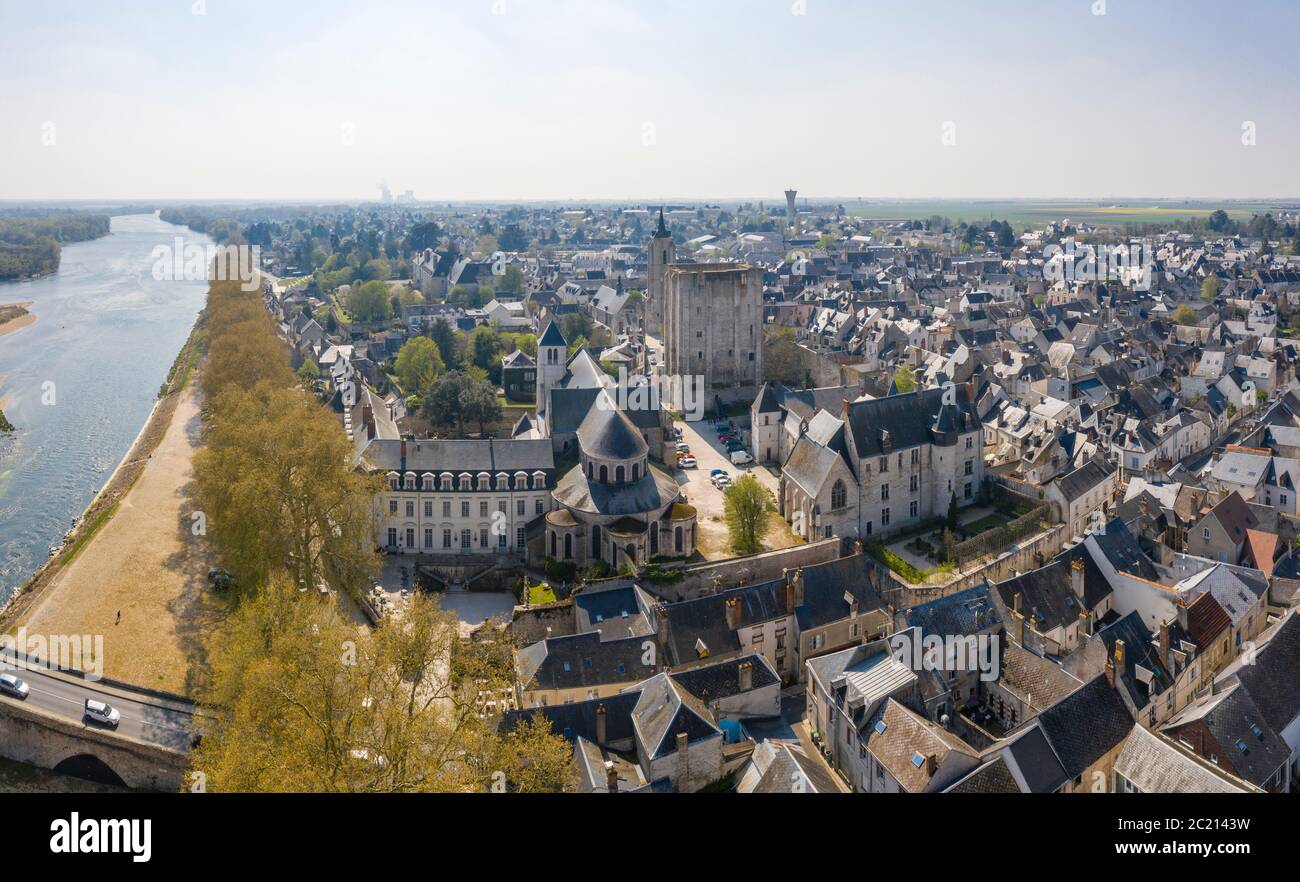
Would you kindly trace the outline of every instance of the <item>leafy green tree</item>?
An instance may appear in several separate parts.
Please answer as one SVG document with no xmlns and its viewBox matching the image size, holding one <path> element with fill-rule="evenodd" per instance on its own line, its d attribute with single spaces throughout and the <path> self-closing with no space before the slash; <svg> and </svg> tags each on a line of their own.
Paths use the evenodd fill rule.
<svg viewBox="0 0 1300 882">
<path fill-rule="evenodd" d="M 1219 279 L 1213 275 L 1207 275 L 1202 284 L 1201 296 L 1203 300 L 1209 303 L 1215 302 L 1220 290 Z"/>
<path fill-rule="evenodd" d="M 319 367 L 312 359 L 306 358 L 297 372 L 297 376 L 305 383 L 309 384 L 313 383 L 320 378 L 321 372 Z"/>
<path fill-rule="evenodd" d="M 770 492 L 751 475 L 745 475 L 729 487 L 724 493 L 724 510 L 732 549 L 738 553 L 749 554 L 761 550 L 763 536 L 766 530 L 769 513 L 775 509 Z"/>
<path fill-rule="evenodd" d="M 361 322 L 378 322 L 390 319 L 393 313 L 389 287 L 384 281 L 368 281 L 359 286 L 353 285 L 348 291 L 344 305 L 353 320 Z"/>
<path fill-rule="evenodd" d="M 896 370 L 893 377 L 895 386 L 900 394 L 908 393 L 916 390 L 917 386 L 915 375 L 911 367 L 905 364 L 900 364 Z"/>
<path fill-rule="evenodd" d="M 511 689 L 513 678 L 511 646 L 490 640 L 461 641 L 457 619 L 426 594 L 413 595 L 399 621 L 382 623 L 372 633 L 360 632 L 336 608 L 300 594 L 283 579 L 240 604 L 216 637 L 211 676 L 200 698 L 207 713 L 197 717 L 204 739 L 191 755 L 193 770 L 203 774 L 208 790 L 218 792 L 490 792 L 501 783 L 511 792 L 551 792 L 572 789 L 576 781 L 571 745 L 539 715 L 504 733 L 481 697 Z"/>
<path fill-rule="evenodd" d="M 414 337 L 406 342 L 401 349 L 395 361 L 395 372 L 405 392 L 421 395 L 445 368 L 437 346 L 433 341 L 426 337 Z"/>
<path fill-rule="evenodd" d="M 785 327 L 764 328 L 763 343 L 763 366 L 764 380 L 796 388 L 807 387 L 809 378 L 804 350 L 798 346 L 793 328 Z"/>
<path fill-rule="evenodd" d="M 461 362 L 457 344 L 457 334 L 446 319 L 439 317 L 430 325 L 430 337 L 436 345 L 443 362 L 450 369 L 459 369 Z"/>
<path fill-rule="evenodd" d="M 1178 307 L 1172 317 L 1174 322 L 1179 325 L 1188 326 L 1196 324 L 1197 320 L 1197 315 L 1195 311 L 1185 304 Z"/>
<path fill-rule="evenodd" d="M 958 525 L 958 505 L 955 493 L 950 495 L 950 501 L 947 512 L 946 523 L 947 529 L 955 532 Z"/>
</svg>

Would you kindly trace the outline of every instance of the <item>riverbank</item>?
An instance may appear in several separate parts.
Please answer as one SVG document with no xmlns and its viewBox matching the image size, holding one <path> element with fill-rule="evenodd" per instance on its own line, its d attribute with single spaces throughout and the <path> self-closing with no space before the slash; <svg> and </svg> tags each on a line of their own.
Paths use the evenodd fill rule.
<svg viewBox="0 0 1300 882">
<path fill-rule="evenodd" d="M 28 309 L 33 305 L 32 301 L 25 301 L 16 303 L 0 304 L 0 336 L 6 335 L 34 323 L 38 317 Z"/>
<path fill-rule="evenodd" d="M 18 587 L 0 610 L 0 632 L 10 632 L 37 607 L 49 589 L 75 560 L 80 552 L 109 520 L 145 470 L 151 457 L 166 435 L 188 386 L 188 381 L 186 386 L 172 390 L 157 400 L 128 451 L 84 511 L 59 551 L 38 568 L 27 581 Z M 182 350 L 191 347 L 196 335 L 201 332 L 201 314 Z"/>
</svg>

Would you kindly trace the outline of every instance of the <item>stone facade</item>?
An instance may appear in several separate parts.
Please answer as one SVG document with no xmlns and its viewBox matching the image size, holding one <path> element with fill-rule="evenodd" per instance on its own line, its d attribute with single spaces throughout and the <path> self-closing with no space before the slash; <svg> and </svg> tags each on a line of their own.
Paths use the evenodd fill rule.
<svg viewBox="0 0 1300 882">
<path fill-rule="evenodd" d="M 751 400 L 762 383 L 763 269 L 740 264 L 673 265 L 664 273 L 664 373 L 680 377 L 703 377 L 706 401 L 711 403 L 715 396 L 727 401 Z"/>
</svg>

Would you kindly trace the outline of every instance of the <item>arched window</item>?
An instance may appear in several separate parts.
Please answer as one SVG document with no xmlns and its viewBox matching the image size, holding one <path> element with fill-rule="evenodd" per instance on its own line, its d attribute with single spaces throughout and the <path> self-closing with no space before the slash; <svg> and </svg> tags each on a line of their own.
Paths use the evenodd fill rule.
<svg viewBox="0 0 1300 882">
<path fill-rule="evenodd" d="M 846 491 L 845 486 L 842 480 L 837 479 L 832 489 L 831 498 L 831 505 L 832 509 L 839 509 L 844 507 L 846 502 Z"/>
<path fill-rule="evenodd" d="M 684 536 L 682 526 L 675 527 L 674 536 L 675 553 L 683 553 L 684 549 Z"/>
<path fill-rule="evenodd" d="M 479 490 L 486 490 L 491 489 L 491 476 L 486 472 L 479 472 L 477 478 L 477 485 Z"/>
<path fill-rule="evenodd" d="M 599 479 L 601 483 L 607 483 L 608 479 L 608 469 L 606 465 L 601 465 L 599 471 Z"/>
<path fill-rule="evenodd" d="M 620 465 L 616 467 L 615 478 L 616 484 L 623 484 L 625 475 L 624 466 Z"/>
<path fill-rule="evenodd" d="M 556 555 L 557 543 L 556 534 L 553 529 L 550 533 L 550 554 L 553 559 Z"/>
<path fill-rule="evenodd" d="M 544 489 L 546 486 L 546 477 L 545 473 L 541 471 L 533 472 L 533 489 Z"/>
<path fill-rule="evenodd" d="M 416 477 L 414 473 L 406 473 L 404 480 L 404 488 L 407 490 L 415 490 L 416 486 Z"/>
<path fill-rule="evenodd" d="M 424 473 L 421 478 L 421 490 L 430 491 L 434 489 L 434 475 L 431 473 Z"/>
<path fill-rule="evenodd" d="M 505 472 L 497 474 L 497 490 L 509 490 L 509 477 Z"/>
<path fill-rule="evenodd" d="M 635 463 L 632 466 L 631 474 L 631 478 L 634 483 L 639 479 L 639 464 Z"/>
<path fill-rule="evenodd" d="M 449 491 L 453 489 L 453 478 L 452 474 L 448 472 L 443 472 L 440 477 L 440 486 L 442 490 Z"/>
<path fill-rule="evenodd" d="M 516 490 L 520 490 L 527 489 L 528 485 L 528 474 L 522 471 L 514 473 L 514 484 Z"/>
<path fill-rule="evenodd" d="M 399 475 L 394 472 L 390 472 L 388 476 L 388 481 L 390 489 L 395 491 L 399 489 Z"/>
<path fill-rule="evenodd" d="M 572 535 L 566 533 L 564 543 L 564 559 L 572 559 Z"/>
<path fill-rule="evenodd" d="M 472 489 L 472 476 L 467 473 L 460 473 L 458 480 L 459 489 L 466 491 Z"/>
</svg>

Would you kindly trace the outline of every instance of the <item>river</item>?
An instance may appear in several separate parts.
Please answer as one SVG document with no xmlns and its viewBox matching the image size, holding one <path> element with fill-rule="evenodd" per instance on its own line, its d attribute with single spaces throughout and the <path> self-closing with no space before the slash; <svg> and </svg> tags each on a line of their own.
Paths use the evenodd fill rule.
<svg viewBox="0 0 1300 882">
<path fill-rule="evenodd" d="M 54 275 L 21 282 L 0 283 L 0 304 L 30 301 L 36 322 L 0 338 L 0 401 L 16 432 L 0 438 L 0 604 L 47 559 L 50 546 L 57 544 L 127 452 L 149 414 L 160 387 L 204 303 L 207 282 L 154 279 L 155 247 L 174 248 L 176 236 L 206 249 L 209 238 L 162 221 L 152 214 L 113 217 L 109 236 L 63 247 L 60 268 Z"/>
</svg>

